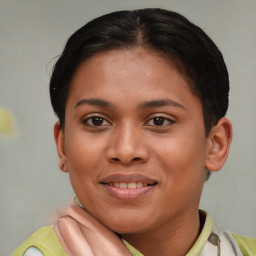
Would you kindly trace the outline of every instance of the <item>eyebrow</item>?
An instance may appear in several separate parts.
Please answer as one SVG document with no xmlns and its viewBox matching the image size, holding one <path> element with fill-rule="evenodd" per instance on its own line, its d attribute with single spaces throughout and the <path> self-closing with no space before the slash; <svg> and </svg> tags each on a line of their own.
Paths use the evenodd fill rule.
<svg viewBox="0 0 256 256">
<path fill-rule="evenodd" d="M 113 105 L 113 104 L 105 100 L 98 98 L 92 98 L 88 99 L 83 99 L 76 103 L 75 107 L 77 107 L 85 104 L 88 105 L 94 106 L 105 107 L 112 107 Z"/>
<path fill-rule="evenodd" d="M 170 106 L 172 106 L 180 108 L 184 110 L 186 110 L 184 106 L 181 104 L 173 100 L 169 99 L 159 99 L 157 100 L 153 100 L 140 103 L 138 106 L 139 109 L 143 109 L 155 107 Z M 85 104 L 86 105 L 102 107 L 111 107 L 115 106 L 111 103 L 105 100 L 98 98 L 92 98 L 88 99 L 83 99 L 77 102 L 75 106 L 76 108 L 80 106 Z"/>
<path fill-rule="evenodd" d="M 186 110 L 184 106 L 181 104 L 173 100 L 169 99 L 158 99 L 160 100 L 155 100 L 144 102 L 140 104 L 139 103 L 139 108 L 142 109 L 154 107 L 171 106 L 180 108 L 184 110 Z"/>
</svg>

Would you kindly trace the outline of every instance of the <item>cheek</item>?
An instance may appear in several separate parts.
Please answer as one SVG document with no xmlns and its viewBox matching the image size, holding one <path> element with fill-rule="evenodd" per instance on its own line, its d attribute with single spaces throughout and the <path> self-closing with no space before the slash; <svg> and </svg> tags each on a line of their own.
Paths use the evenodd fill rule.
<svg viewBox="0 0 256 256">
<path fill-rule="evenodd" d="M 76 135 L 71 137 L 67 140 L 66 147 L 66 152 L 68 165 L 68 169 L 71 177 L 76 177 L 81 180 L 88 179 L 95 179 L 98 173 L 99 167 L 104 159 L 104 144 L 100 141 L 94 140 L 87 136 L 80 136 Z"/>
<path fill-rule="evenodd" d="M 205 161 L 203 155 L 205 152 L 204 141 L 199 138 L 193 140 L 188 137 L 181 136 L 182 138 L 166 141 L 160 145 L 157 151 L 159 155 L 155 155 L 156 159 L 161 159 L 160 164 L 160 168 L 163 170 L 162 175 L 162 187 L 165 192 L 163 198 L 162 198 L 166 206 L 175 205 L 175 211 L 179 211 L 185 207 L 189 206 L 193 202 L 197 201 L 200 196 L 204 181 L 204 167 Z"/>
<path fill-rule="evenodd" d="M 196 174 L 205 172 L 204 171 L 206 156 L 206 138 L 202 135 L 195 132 L 187 132 L 179 135 L 171 136 L 167 138 L 163 139 L 161 143 L 154 143 L 155 159 L 159 159 L 166 176 L 170 177 L 172 176 L 174 180 L 179 178 L 183 179 L 185 175 L 190 178 L 194 179 L 199 176 L 199 179 L 201 179 L 200 175 L 196 175 Z"/>
<path fill-rule="evenodd" d="M 70 140 L 70 143 L 68 144 L 67 157 L 68 170 L 71 184 L 76 195 L 84 206 L 89 210 L 91 205 L 95 202 L 95 197 L 99 197 L 98 192 L 96 189 L 98 186 L 98 178 L 101 172 L 102 168 L 102 163 L 103 159 L 102 154 L 102 149 L 98 143 L 91 143 L 86 140 L 85 141 L 77 140 Z"/>
</svg>

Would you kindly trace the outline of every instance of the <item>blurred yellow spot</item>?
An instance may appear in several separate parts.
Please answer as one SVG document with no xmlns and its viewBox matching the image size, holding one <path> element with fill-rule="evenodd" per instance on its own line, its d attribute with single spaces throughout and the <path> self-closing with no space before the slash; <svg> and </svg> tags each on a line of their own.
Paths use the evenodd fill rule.
<svg viewBox="0 0 256 256">
<path fill-rule="evenodd" d="M 0 108 L 0 135 L 12 136 L 16 134 L 17 134 L 16 123 L 15 124 L 15 119 L 13 115 L 10 111 L 6 110 L 7 109 Z"/>
</svg>

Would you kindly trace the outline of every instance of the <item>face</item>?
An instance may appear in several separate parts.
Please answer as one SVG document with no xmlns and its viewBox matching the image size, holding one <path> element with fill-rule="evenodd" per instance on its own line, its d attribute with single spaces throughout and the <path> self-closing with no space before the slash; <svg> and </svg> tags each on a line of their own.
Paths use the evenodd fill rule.
<svg viewBox="0 0 256 256">
<path fill-rule="evenodd" d="M 66 108 L 64 137 L 60 130 L 57 137 L 57 143 L 60 159 L 63 164 L 62 170 L 69 172 L 71 182 L 77 196 L 84 207 L 93 215 L 111 229 L 120 233 L 138 233 L 145 232 L 165 226 L 172 225 L 179 219 L 197 212 L 200 197 L 205 177 L 205 168 L 210 140 L 206 137 L 201 102 L 192 92 L 185 78 L 178 72 L 173 64 L 157 53 L 138 48 L 130 50 L 115 50 L 98 54 L 81 64 L 74 76 L 67 102 Z"/>
</svg>

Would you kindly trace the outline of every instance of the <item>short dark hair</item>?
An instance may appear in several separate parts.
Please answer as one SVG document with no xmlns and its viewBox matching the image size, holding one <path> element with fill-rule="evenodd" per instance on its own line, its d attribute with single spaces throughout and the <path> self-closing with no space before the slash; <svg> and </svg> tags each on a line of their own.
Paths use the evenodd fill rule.
<svg viewBox="0 0 256 256">
<path fill-rule="evenodd" d="M 183 16 L 175 12 L 157 8 L 148 8 L 129 11 L 119 11 L 104 15 L 89 22 L 78 30 L 69 38 L 63 51 L 56 63 L 54 67 L 50 82 L 50 93 L 52 106 L 63 128 L 65 121 L 65 108 L 72 78 L 78 67 L 85 60 L 97 53 L 117 49 L 126 49 L 138 47 L 145 47 L 160 52 L 175 64 L 187 80 L 192 90 L 201 100 L 206 134 L 208 134 L 211 129 L 226 113 L 228 107 L 229 79 L 228 72 L 222 54 L 214 43 L 206 34 L 202 29 L 192 23 Z"/>
</svg>

